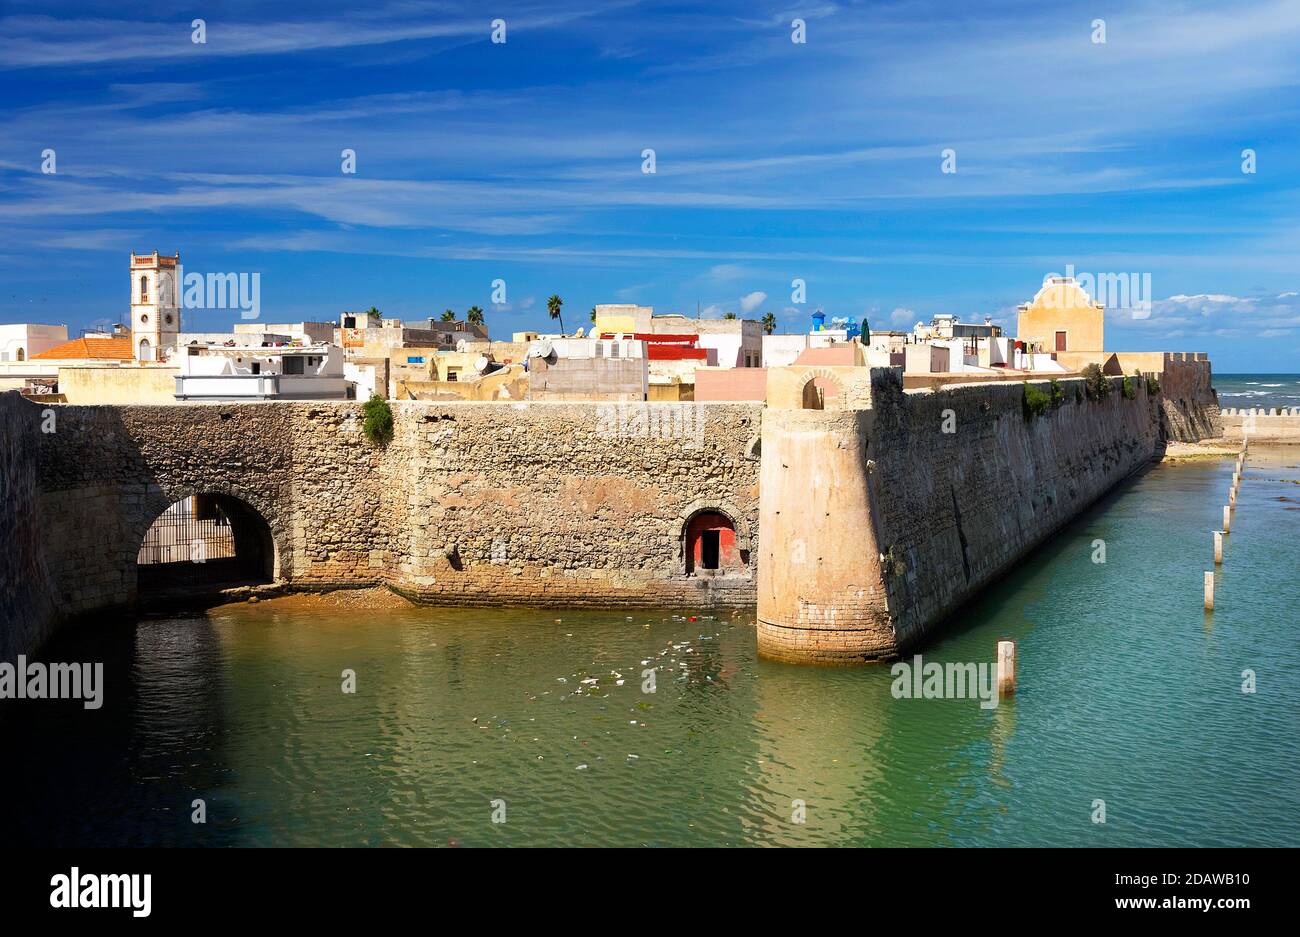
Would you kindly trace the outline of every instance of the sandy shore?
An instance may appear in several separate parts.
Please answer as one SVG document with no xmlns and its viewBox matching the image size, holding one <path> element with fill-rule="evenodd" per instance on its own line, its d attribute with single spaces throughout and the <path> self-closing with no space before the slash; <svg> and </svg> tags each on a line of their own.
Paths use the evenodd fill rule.
<svg viewBox="0 0 1300 937">
<path fill-rule="evenodd" d="M 1198 443 L 1168 442 L 1163 461 L 1172 463 L 1235 457 L 1241 447 L 1221 440 L 1206 440 Z"/>
<path fill-rule="evenodd" d="M 383 587 L 371 587 L 358 589 L 342 589 L 324 593 L 308 592 L 297 592 L 275 595 L 258 595 L 255 589 L 246 597 L 232 597 L 232 601 L 214 607 L 213 611 L 254 602 L 271 606 L 272 608 L 299 609 L 324 608 L 336 609 L 341 608 L 372 609 L 405 608 L 412 607 L 413 603 Z"/>
<path fill-rule="evenodd" d="M 1175 464 L 1235 458 L 1240 450 L 1240 444 L 1217 439 L 1193 443 L 1172 442 L 1168 444 L 1163 462 Z M 1300 470 L 1300 446 L 1259 444 L 1251 444 L 1247 461 L 1252 466 Z M 1293 480 L 1288 476 L 1287 481 Z"/>
</svg>

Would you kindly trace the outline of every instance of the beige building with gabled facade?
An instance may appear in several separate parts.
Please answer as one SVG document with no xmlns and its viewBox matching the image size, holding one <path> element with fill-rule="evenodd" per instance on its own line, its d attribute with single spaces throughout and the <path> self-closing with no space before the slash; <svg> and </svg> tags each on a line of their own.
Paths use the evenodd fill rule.
<svg viewBox="0 0 1300 937">
<path fill-rule="evenodd" d="M 1073 277 L 1052 276 L 1046 279 L 1032 302 L 1019 305 L 1017 339 L 1036 345 L 1043 351 L 1049 353 L 1101 353 L 1104 348 L 1104 306 L 1094 301 Z"/>
</svg>

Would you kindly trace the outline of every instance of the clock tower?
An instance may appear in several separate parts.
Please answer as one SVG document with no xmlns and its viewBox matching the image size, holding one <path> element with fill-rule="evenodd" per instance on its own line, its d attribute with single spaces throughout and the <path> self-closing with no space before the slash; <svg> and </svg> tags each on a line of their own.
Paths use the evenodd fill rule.
<svg viewBox="0 0 1300 937">
<path fill-rule="evenodd" d="M 155 251 L 151 254 L 131 254 L 131 331 L 132 349 L 136 360 L 142 362 L 158 361 L 177 344 L 180 330 L 180 255 L 164 256 Z"/>
</svg>

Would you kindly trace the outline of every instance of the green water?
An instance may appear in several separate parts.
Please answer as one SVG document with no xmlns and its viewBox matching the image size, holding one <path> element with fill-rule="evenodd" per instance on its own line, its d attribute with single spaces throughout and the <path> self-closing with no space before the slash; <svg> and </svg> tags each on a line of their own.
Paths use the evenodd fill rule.
<svg viewBox="0 0 1300 937">
<path fill-rule="evenodd" d="M 1300 488 L 1299 449 L 1268 465 L 1253 463 L 1246 474 L 1212 618 L 1202 610 L 1202 579 L 1231 473 L 1231 462 L 1158 467 L 1123 487 L 973 605 L 924 654 L 937 661 L 988 661 L 1002 635 L 1019 641 L 1019 696 L 990 712 L 971 700 L 894 700 L 887 667 L 830 671 L 758 661 L 751 613 L 677 619 L 690 610 L 593 613 L 418 609 L 322 612 L 243 606 L 200 617 L 78 629 L 50 648 L 53 659 L 107 661 L 107 704 L 97 713 L 59 702 L 7 704 L 0 714 L 0 742 L 7 754 L 5 840 L 40 844 L 301 845 L 1173 845 L 1300 844 Z M 657 692 L 642 692 L 642 670 L 657 666 Z M 205 799 L 208 823 L 191 823 L 193 799 Z M 357 672 L 357 693 L 340 692 L 344 669 Z M 1244 669 L 1257 672 L 1258 692 L 1241 693 Z M 794 800 L 806 802 L 806 823 L 791 822 Z M 1096 539 L 1106 541 L 1106 564 L 1092 563 Z M 492 823 L 493 800 L 505 801 L 505 823 Z M 1106 823 L 1091 822 L 1097 799 L 1105 801 Z"/>
</svg>

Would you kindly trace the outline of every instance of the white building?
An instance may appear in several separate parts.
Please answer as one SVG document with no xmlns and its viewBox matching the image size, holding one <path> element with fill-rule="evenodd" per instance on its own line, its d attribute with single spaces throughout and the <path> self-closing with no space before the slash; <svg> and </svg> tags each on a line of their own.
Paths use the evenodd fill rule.
<svg viewBox="0 0 1300 937">
<path fill-rule="evenodd" d="M 23 362 L 68 340 L 66 325 L 20 324 L 0 324 L 0 362 Z"/>
<path fill-rule="evenodd" d="M 262 347 L 250 345 L 191 345 L 181 349 L 173 361 L 179 368 L 175 393 L 176 399 L 222 401 L 282 399 L 318 400 L 347 399 L 349 386 L 344 373 L 342 352 L 336 345 L 315 345 Z"/>
<path fill-rule="evenodd" d="M 234 323 L 233 330 L 236 335 L 265 333 L 286 336 L 295 341 L 307 344 L 333 344 L 335 325 L 332 321 L 305 321 L 300 322 L 274 324 L 270 323 Z"/>
<path fill-rule="evenodd" d="M 825 348 L 840 344 L 847 344 L 849 340 L 847 331 L 843 329 L 823 329 L 800 334 L 783 334 L 763 335 L 761 339 L 761 366 L 766 367 L 783 367 L 792 365 L 803 352 L 811 348 Z"/>
</svg>

